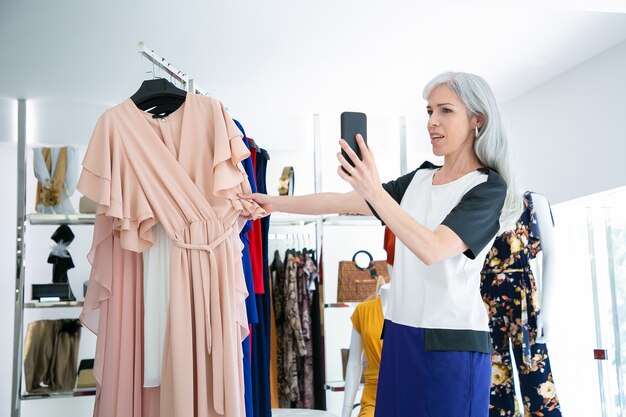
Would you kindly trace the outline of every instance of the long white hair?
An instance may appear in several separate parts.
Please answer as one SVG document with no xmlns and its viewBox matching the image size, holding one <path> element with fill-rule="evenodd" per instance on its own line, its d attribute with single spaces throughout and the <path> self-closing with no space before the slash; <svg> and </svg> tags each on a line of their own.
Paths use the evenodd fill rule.
<svg viewBox="0 0 626 417">
<path fill-rule="evenodd" d="M 499 107 L 491 89 L 484 79 L 476 75 L 462 72 L 446 72 L 437 76 L 426 85 L 423 92 L 423 96 L 426 100 L 435 88 L 441 85 L 446 85 L 458 96 L 468 110 L 469 116 L 482 116 L 484 120 L 474 144 L 474 151 L 482 164 L 497 171 L 507 185 L 507 192 L 500 218 L 501 231 L 513 229 L 521 213 L 523 206 L 522 197 L 518 192 L 513 172 L 508 141 L 508 136 L 504 128 Z"/>
</svg>

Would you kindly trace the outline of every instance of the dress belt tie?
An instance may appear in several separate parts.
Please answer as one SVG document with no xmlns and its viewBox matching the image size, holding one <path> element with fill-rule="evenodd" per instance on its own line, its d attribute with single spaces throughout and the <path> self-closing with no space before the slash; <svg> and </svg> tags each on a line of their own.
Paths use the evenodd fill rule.
<svg viewBox="0 0 626 417">
<path fill-rule="evenodd" d="M 224 366 L 224 350 L 219 348 L 212 350 L 212 339 L 214 335 L 217 340 L 224 340 L 223 336 L 222 315 L 220 300 L 219 281 L 218 276 L 217 261 L 213 250 L 226 241 L 233 233 L 233 225 L 221 235 L 208 244 L 190 244 L 177 240 L 173 240 L 173 244 L 179 248 L 193 250 L 200 250 L 208 252 L 210 264 L 210 281 L 208 287 L 205 280 L 201 280 L 202 289 L 204 301 L 206 345 L 207 345 L 207 354 L 212 354 L 211 359 L 213 366 L 213 387 L 214 407 L 216 412 L 220 414 L 224 414 L 225 405 L 224 380 L 225 373 Z"/>
<path fill-rule="evenodd" d="M 225 241 L 232 233 L 233 227 L 230 227 L 221 235 L 217 238 L 213 240 L 210 244 L 190 244 L 174 239 L 173 244 L 181 248 L 195 250 L 203 250 L 208 252 L 212 252 L 215 248 Z"/>
</svg>

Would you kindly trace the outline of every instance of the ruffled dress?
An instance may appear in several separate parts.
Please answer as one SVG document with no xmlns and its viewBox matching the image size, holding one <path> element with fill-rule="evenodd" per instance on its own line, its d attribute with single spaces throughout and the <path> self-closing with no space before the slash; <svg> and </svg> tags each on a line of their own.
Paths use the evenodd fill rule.
<svg viewBox="0 0 626 417">
<path fill-rule="evenodd" d="M 239 199 L 237 194 L 250 192 L 249 183 L 240 161 L 250 156 L 241 135 L 222 103 L 211 97 L 188 94 L 185 104 L 165 118 L 156 118 L 138 109 L 130 99 L 106 111 L 98 120 L 84 159 L 78 190 L 98 204 L 92 247 L 88 257 L 93 266 L 81 320 L 97 337 L 94 371 L 98 383 L 94 415 L 98 417 L 181 416 L 207 417 L 221 415 L 236 417 L 245 416 L 241 342 L 248 334 L 245 301 L 247 294 L 241 261 L 240 216 L 260 217 L 266 213 L 256 203 Z M 144 361 L 143 252 L 151 248 L 155 239 L 154 228 L 159 223 L 172 241 L 169 277 L 169 300 L 165 329 L 160 386 L 144 388 L 143 365 Z"/>
</svg>

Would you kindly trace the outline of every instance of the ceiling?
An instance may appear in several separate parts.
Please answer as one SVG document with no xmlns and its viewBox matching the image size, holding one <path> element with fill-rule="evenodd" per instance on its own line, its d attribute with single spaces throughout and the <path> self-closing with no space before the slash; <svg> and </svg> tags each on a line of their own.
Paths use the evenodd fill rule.
<svg viewBox="0 0 626 417">
<path fill-rule="evenodd" d="M 136 53 L 139 40 L 197 80 L 199 85 L 241 113 L 271 114 L 322 113 L 353 109 L 390 114 L 414 114 L 422 111 L 421 87 L 438 72 L 451 69 L 479 73 L 489 81 L 502 103 L 511 99 L 626 39 L 626 0 L 526 2 L 524 7 L 508 7 L 494 1 L 471 2 L 443 1 L 438 2 L 353 0 L 279 1 L 237 1 L 185 0 L 177 2 L 153 1 L 101 1 L 67 0 L 54 2 L 1 0 L 0 15 L 1 97 L 115 104 L 132 94 L 153 67 Z"/>
</svg>

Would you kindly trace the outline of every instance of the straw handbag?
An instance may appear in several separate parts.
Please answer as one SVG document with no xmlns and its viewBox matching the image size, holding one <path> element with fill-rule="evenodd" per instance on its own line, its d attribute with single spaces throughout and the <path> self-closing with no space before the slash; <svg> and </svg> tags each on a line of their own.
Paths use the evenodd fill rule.
<svg viewBox="0 0 626 417">
<path fill-rule="evenodd" d="M 376 293 L 377 287 L 377 283 L 380 277 L 386 282 L 390 281 L 386 261 L 382 260 L 378 261 L 374 261 L 372 255 L 363 249 L 354 254 L 351 261 L 340 261 L 339 265 L 338 282 L 338 294 L 337 298 L 338 302 L 361 302 L 371 295 Z M 361 267 L 356 264 L 356 258 L 359 253 L 363 253 L 369 257 L 369 262 L 366 268 Z"/>
</svg>

